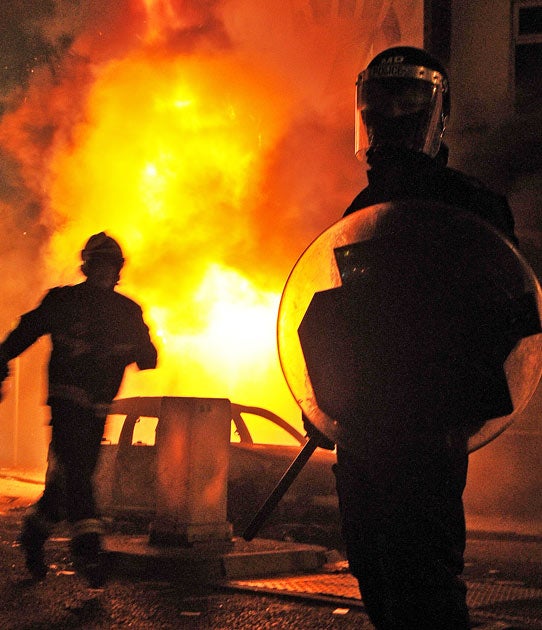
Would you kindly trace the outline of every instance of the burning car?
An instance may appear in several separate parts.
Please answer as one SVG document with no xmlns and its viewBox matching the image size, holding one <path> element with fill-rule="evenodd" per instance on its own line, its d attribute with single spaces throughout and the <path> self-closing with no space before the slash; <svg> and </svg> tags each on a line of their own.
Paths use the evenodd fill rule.
<svg viewBox="0 0 542 630">
<path fill-rule="evenodd" d="M 95 479 L 97 499 L 104 515 L 119 521 L 148 525 L 153 518 L 156 507 L 156 469 L 157 453 L 154 438 L 161 415 L 153 397 L 119 399 L 114 402 L 105 438 L 102 442 L 100 462 Z M 275 413 L 263 408 L 232 403 L 227 498 L 227 516 L 233 527 L 234 535 L 241 535 L 263 503 L 306 442 L 306 438 L 293 426 Z M 317 449 L 266 521 L 258 535 L 268 537 L 337 546 L 339 538 L 339 517 L 334 475 L 331 469 L 336 456 L 329 451 Z"/>
</svg>

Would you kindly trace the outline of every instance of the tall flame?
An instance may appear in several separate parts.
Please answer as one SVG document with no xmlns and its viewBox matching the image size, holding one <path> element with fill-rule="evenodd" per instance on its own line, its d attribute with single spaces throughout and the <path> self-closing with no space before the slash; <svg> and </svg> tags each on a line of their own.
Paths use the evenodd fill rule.
<svg viewBox="0 0 542 630">
<path fill-rule="evenodd" d="M 43 6 L 40 0 L 27 0 L 37 8 L 28 14 L 16 4 L 3 14 L 10 29 L 25 42 L 32 61 L 13 52 L 5 81 L 10 89 L 0 96 L 0 171 L 5 183 L 0 191 L 3 247 L 3 289 L 7 306 L 0 319 L 4 329 L 49 286 L 80 281 L 78 253 L 89 235 L 104 230 L 120 241 L 127 261 L 118 289 L 140 302 L 159 351 L 159 369 L 139 373 L 129 370 L 120 395 L 225 397 L 242 404 L 263 406 L 299 424 L 301 415 L 280 372 L 275 339 L 278 304 L 287 275 L 306 244 L 338 217 L 359 187 L 359 169 L 353 156 L 351 104 L 354 78 L 374 47 L 389 44 L 397 38 L 415 44 L 421 32 L 423 2 L 391 0 L 337 2 L 217 0 L 95 0 L 91 3 L 54 2 Z M 21 416 L 33 414 L 38 396 L 30 396 Z"/>
<path fill-rule="evenodd" d="M 280 401 L 285 396 L 278 372 L 270 381 L 269 367 L 276 363 L 275 320 L 283 277 L 265 278 L 265 287 L 241 271 L 251 244 L 252 221 L 268 153 L 283 132 L 289 103 L 271 79 L 262 84 L 260 73 L 238 60 L 214 56 L 155 60 L 140 54 L 107 64 L 93 83 L 84 119 L 74 131 L 72 145 L 59 147 L 51 161 L 51 202 L 59 228 L 53 236 L 48 259 L 52 274 L 60 271 L 70 281 L 74 266 L 74 254 L 91 233 L 104 229 L 119 239 L 125 250 L 127 262 L 119 289 L 141 301 L 161 351 L 159 372 L 127 380 L 123 394 L 218 396 L 288 411 Z"/>
</svg>

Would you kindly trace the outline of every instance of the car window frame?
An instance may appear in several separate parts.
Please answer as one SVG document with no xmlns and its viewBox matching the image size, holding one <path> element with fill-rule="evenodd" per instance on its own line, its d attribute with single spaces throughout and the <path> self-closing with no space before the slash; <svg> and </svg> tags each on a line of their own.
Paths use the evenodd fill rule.
<svg viewBox="0 0 542 630">
<path fill-rule="evenodd" d="M 236 433 L 240 436 L 240 444 L 255 445 L 254 440 L 242 415 L 244 413 L 260 416 L 270 421 L 281 428 L 298 442 L 300 446 L 306 444 L 306 437 L 281 417 L 270 410 L 260 407 L 240 404 L 231 402 L 231 419 L 234 423 Z M 132 446 L 132 442 L 135 425 L 140 417 L 156 417 L 160 423 L 160 405 L 156 405 L 156 398 L 139 397 L 136 402 L 141 404 L 142 410 L 133 409 L 140 404 L 134 405 L 134 399 L 117 399 L 115 414 L 126 415 L 119 436 L 118 442 L 119 448 L 126 448 Z M 127 408 L 123 410 L 123 400 L 127 401 Z"/>
</svg>

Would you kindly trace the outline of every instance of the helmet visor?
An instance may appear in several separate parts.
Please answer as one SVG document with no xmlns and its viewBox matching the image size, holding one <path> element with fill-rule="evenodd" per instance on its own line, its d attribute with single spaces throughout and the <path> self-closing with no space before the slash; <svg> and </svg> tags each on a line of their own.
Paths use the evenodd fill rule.
<svg viewBox="0 0 542 630">
<path fill-rule="evenodd" d="M 394 79 L 385 81 L 381 80 L 362 81 L 358 86 L 358 108 L 362 111 L 375 111 L 385 117 L 393 117 L 411 114 L 426 109 L 431 106 L 434 96 L 435 86 L 428 82 L 406 79 Z"/>
<path fill-rule="evenodd" d="M 390 74 L 384 74 L 381 67 L 371 68 L 360 74 L 357 83 L 356 106 L 356 155 L 360 160 L 367 149 L 384 143 L 399 145 L 434 156 L 438 151 L 443 129 L 443 94 L 446 87 L 445 81 L 440 73 L 415 66 L 391 66 L 385 68 Z M 390 72 L 394 68 L 400 68 L 402 73 L 398 76 Z"/>
</svg>

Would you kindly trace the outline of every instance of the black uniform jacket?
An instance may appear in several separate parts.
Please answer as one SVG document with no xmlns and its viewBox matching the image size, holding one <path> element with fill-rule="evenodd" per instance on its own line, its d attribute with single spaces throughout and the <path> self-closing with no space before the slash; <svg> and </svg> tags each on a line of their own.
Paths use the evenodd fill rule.
<svg viewBox="0 0 542 630">
<path fill-rule="evenodd" d="M 18 325 L 8 336 L 0 347 L 1 356 L 7 361 L 19 355 L 42 335 L 51 335 L 52 349 L 49 364 L 49 391 L 48 402 L 58 399 L 68 400 L 83 407 L 98 407 L 109 404 L 117 394 L 127 365 L 135 362 L 140 369 L 153 369 L 157 364 L 157 351 L 152 342 L 139 305 L 130 299 L 112 290 L 105 290 L 84 282 L 76 285 L 53 288 L 46 295 L 38 307 L 22 316 Z"/>
<path fill-rule="evenodd" d="M 367 174 L 369 185 L 359 193 L 345 212 L 344 217 L 357 210 L 373 205 L 386 202 L 413 199 L 433 200 L 459 208 L 471 211 L 501 231 L 508 239 L 517 245 L 517 239 L 514 233 L 514 219 L 506 198 L 496 194 L 487 188 L 478 180 L 446 166 L 438 159 L 432 159 L 424 154 L 397 150 L 393 153 L 369 155 L 368 159 L 371 167 Z"/>
<path fill-rule="evenodd" d="M 344 440 L 359 454 L 363 448 L 384 453 L 400 451 L 405 440 L 408 426 L 413 441 L 433 431 L 446 433 L 450 427 L 467 425 L 472 433 L 489 417 L 495 417 L 493 405 L 508 412 L 509 397 L 500 354 L 496 358 L 492 335 L 477 337 L 478 321 L 489 322 L 486 329 L 493 331 L 483 295 L 469 301 L 480 305 L 480 320 L 464 308 L 467 301 L 457 299 L 462 285 L 450 293 L 440 277 L 448 268 L 445 260 L 435 266 L 436 274 L 416 274 L 414 268 L 403 268 L 402 252 L 391 252 L 383 268 L 371 267 L 370 250 L 364 250 L 373 273 L 365 273 L 354 282 L 317 294 L 303 322 L 303 332 L 308 339 L 317 338 L 317 360 L 310 360 L 311 345 L 305 344 L 304 350 L 311 380 L 321 408 L 338 421 L 344 432 Z M 512 242 L 516 243 L 513 216 L 505 198 L 490 191 L 478 181 L 448 167 L 441 161 L 422 154 L 397 149 L 369 156 L 368 186 L 359 193 L 345 212 L 344 217 L 375 204 L 420 199 L 445 204 L 473 213 L 497 229 Z"/>
</svg>

